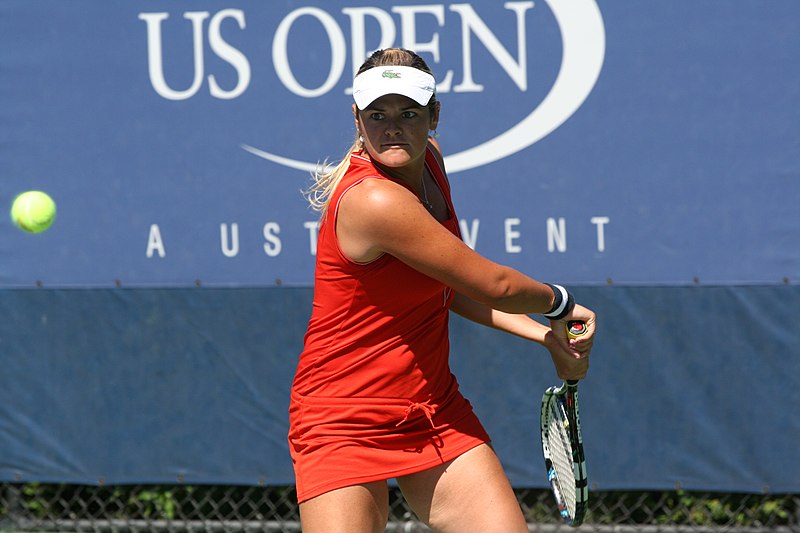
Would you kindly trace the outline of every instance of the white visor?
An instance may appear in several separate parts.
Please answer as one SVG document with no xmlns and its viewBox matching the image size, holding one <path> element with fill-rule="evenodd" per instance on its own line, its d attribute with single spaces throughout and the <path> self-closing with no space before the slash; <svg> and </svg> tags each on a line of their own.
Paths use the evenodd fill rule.
<svg viewBox="0 0 800 533">
<path fill-rule="evenodd" d="M 358 108 L 362 111 L 378 98 L 388 94 L 398 94 L 410 98 L 422 106 L 427 106 L 435 90 L 435 78 L 427 73 L 412 67 L 402 66 L 383 66 L 372 68 L 356 76 L 353 83 L 353 97 Z"/>
</svg>

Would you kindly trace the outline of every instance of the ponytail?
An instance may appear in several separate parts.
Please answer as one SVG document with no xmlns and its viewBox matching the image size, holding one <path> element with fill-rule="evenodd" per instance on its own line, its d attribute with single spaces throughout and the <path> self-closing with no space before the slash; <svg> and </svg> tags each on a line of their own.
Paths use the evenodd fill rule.
<svg viewBox="0 0 800 533">
<path fill-rule="evenodd" d="M 352 153 L 363 149 L 363 142 L 360 138 L 356 138 L 342 160 L 334 166 L 324 164 L 320 165 L 318 170 L 312 173 L 312 177 L 314 182 L 305 193 L 311 208 L 321 213 L 323 217 L 326 213 L 329 206 L 332 194 L 347 171 L 350 164 L 350 158 Z"/>
</svg>

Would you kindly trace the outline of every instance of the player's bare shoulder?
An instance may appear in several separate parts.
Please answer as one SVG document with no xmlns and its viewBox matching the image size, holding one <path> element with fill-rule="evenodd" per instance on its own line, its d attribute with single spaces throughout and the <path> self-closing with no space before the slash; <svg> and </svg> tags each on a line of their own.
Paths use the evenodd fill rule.
<svg viewBox="0 0 800 533">
<path fill-rule="evenodd" d="M 417 198 L 408 189 L 397 183 L 390 180 L 375 178 L 367 178 L 349 188 L 342 196 L 338 207 L 336 219 L 336 231 L 341 249 L 349 258 L 357 262 L 369 262 L 384 253 L 387 242 L 397 239 L 398 235 L 409 231 L 409 226 L 424 213 L 423 209 Z"/>
<path fill-rule="evenodd" d="M 418 211 L 420 207 L 418 199 L 407 188 L 391 180 L 378 178 L 366 178 L 348 189 L 341 197 L 337 219 L 347 219 L 348 223 L 373 225 L 380 222 L 391 223 L 398 217 L 406 216 L 409 211 L 414 212 Z"/>
</svg>

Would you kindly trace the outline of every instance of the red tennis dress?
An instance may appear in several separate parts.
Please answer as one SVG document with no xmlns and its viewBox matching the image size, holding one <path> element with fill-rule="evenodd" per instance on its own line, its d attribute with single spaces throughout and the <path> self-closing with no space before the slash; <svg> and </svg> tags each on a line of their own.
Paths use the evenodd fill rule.
<svg viewBox="0 0 800 533">
<path fill-rule="evenodd" d="M 290 419 L 289 444 L 295 471 L 299 503 L 337 488 L 407 475 L 441 464 L 490 439 L 449 369 L 448 310 L 453 297 L 451 289 L 387 254 L 369 263 L 356 263 L 343 255 L 334 231 L 340 198 L 351 187 L 366 179 L 393 179 L 381 173 L 367 157 L 353 153 L 349 169 L 332 196 L 330 206 L 319 228 L 313 309 L 293 385 L 289 411 Z M 460 237 L 447 179 L 429 147 L 425 164 L 446 198 L 451 217 L 441 224 Z"/>
</svg>

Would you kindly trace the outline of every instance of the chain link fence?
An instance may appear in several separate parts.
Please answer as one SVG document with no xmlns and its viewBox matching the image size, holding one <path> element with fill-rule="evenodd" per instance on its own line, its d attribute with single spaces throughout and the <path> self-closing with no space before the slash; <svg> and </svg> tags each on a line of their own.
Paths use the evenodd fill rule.
<svg viewBox="0 0 800 533">
<path fill-rule="evenodd" d="M 0 532 L 82 531 L 103 532 L 267 532 L 296 533 L 301 531 L 294 487 L 192 486 L 181 485 L 167 486 L 100 486 L 0 483 Z M 695 493 L 677 490 L 665 492 L 592 492 L 586 524 L 579 530 L 615 533 L 634 532 L 763 532 L 796 533 L 800 531 L 800 495 Z M 532 531 L 570 531 L 561 522 L 550 494 L 547 490 L 517 489 L 517 495 Z M 417 521 L 397 489 L 390 491 L 390 516 L 387 532 L 417 533 L 430 531 Z"/>
</svg>

